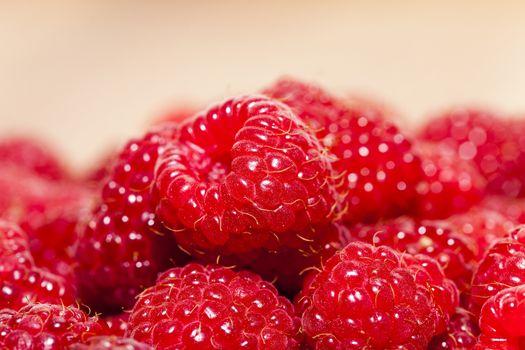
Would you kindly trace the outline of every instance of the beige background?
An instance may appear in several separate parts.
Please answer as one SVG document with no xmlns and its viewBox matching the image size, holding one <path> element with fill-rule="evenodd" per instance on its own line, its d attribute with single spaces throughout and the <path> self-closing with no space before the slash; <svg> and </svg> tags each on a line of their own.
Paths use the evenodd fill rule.
<svg viewBox="0 0 525 350">
<path fill-rule="evenodd" d="M 208 102 L 231 94 L 255 91 L 283 73 L 317 81 L 340 92 L 351 91 L 379 97 L 392 104 L 413 124 L 423 121 L 426 113 L 452 104 L 481 103 L 509 113 L 525 112 L 525 3 L 517 1 L 449 1 L 267 1 L 258 3 L 246 1 L 0 1 L 0 130 L 4 133 L 29 132 L 53 141 L 78 168 L 87 168 L 109 145 L 122 143 L 129 136 L 139 134 L 151 118 L 180 101 Z"/>
</svg>

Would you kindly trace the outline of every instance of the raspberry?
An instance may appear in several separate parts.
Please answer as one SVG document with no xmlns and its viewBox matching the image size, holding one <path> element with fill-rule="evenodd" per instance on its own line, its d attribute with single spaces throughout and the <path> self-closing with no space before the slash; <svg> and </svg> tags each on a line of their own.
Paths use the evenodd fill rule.
<svg viewBox="0 0 525 350">
<path fill-rule="evenodd" d="M 483 202 L 483 207 L 496 211 L 513 222 L 518 223 L 525 223 L 525 199 L 521 198 L 511 198 L 500 196 L 490 196 Z"/>
<path fill-rule="evenodd" d="M 323 269 L 307 283 L 296 301 L 297 309 L 302 317 L 302 328 L 309 345 L 316 349 L 425 349 L 431 338 L 445 330 L 449 315 L 453 314 L 458 303 L 458 293 L 454 283 L 445 278 L 439 264 L 429 256 L 402 254 L 386 246 L 375 247 L 364 242 L 355 242 L 348 245 L 341 251 L 328 260 Z"/>
<path fill-rule="evenodd" d="M 49 147 L 39 141 L 26 138 L 13 138 L 0 140 L 0 163 L 18 166 L 48 180 L 61 180 L 69 178 L 70 176 L 63 165 L 53 153 L 49 151 Z"/>
<path fill-rule="evenodd" d="M 428 350 L 472 350 L 477 343 L 477 336 L 479 332 L 476 322 L 473 319 L 471 314 L 466 309 L 458 308 L 455 314 L 452 315 L 447 326 L 447 331 L 433 338 L 429 345 Z"/>
<path fill-rule="evenodd" d="M 130 317 L 129 335 L 135 339 L 151 345 L 157 348 L 194 349 L 298 349 L 296 336 L 298 329 L 298 320 L 293 316 L 294 312 L 292 304 L 285 298 L 277 295 L 275 288 L 269 283 L 264 281 L 258 276 L 249 272 L 235 272 L 229 269 L 217 266 L 206 266 L 193 263 L 181 268 L 173 268 L 163 273 L 159 278 L 156 285 L 147 289 L 139 295 Z"/>
<path fill-rule="evenodd" d="M 423 179 L 417 186 L 418 199 L 417 202 L 417 216 L 429 219 L 439 219 L 448 217 L 453 214 L 464 212 L 474 205 L 478 204 L 483 197 L 486 183 L 484 178 L 478 171 L 471 162 L 461 159 L 453 150 L 445 145 L 420 143 L 416 146 L 422 158 Z"/>
<path fill-rule="evenodd" d="M 316 131 L 316 135 L 335 158 L 333 165 L 335 170 L 340 173 L 342 184 L 341 190 L 347 193 L 345 203 L 346 209 L 345 220 L 353 223 L 365 221 L 374 223 L 378 218 L 393 217 L 405 213 L 411 209 L 416 196 L 415 188 L 422 175 L 419 158 L 414 155 L 411 142 L 392 123 L 388 121 L 375 109 L 366 107 L 353 109 L 315 85 L 311 85 L 284 78 L 265 91 L 267 95 L 280 100 L 289 105 L 300 118 L 312 129 Z"/>
<path fill-rule="evenodd" d="M 287 248 L 306 249 L 319 238 L 323 227 L 336 217 L 338 208 L 333 181 L 332 169 L 328 159 L 315 137 L 307 132 L 303 125 L 286 106 L 265 97 L 257 96 L 246 96 L 232 99 L 214 106 L 182 125 L 179 140 L 166 146 L 158 162 L 156 172 L 156 184 L 161 196 L 158 212 L 183 249 L 197 256 L 208 254 L 235 255 L 254 252 L 261 249 L 275 251 Z"/>
<path fill-rule="evenodd" d="M 406 217 L 402 217 L 368 226 L 356 226 L 352 231 L 351 236 L 363 241 L 374 244 L 375 246 L 386 245 L 399 251 L 411 254 L 425 254 L 437 260 L 443 268 L 445 275 L 456 283 L 460 291 L 464 291 L 469 288 L 476 261 L 477 248 L 475 242 L 467 236 L 451 228 L 444 222 L 425 220 L 419 221 Z"/>
<path fill-rule="evenodd" d="M 507 235 L 511 229 L 515 227 L 515 223 L 497 212 L 486 208 L 482 207 L 475 207 L 465 213 L 454 215 L 448 218 L 447 221 L 454 229 L 470 237 L 476 242 L 477 248 L 477 255 L 476 260 L 480 261 L 489 247 L 496 239 L 501 238 Z"/>
<path fill-rule="evenodd" d="M 525 270 L 522 265 L 525 260 L 525 226 L 519 226 L 510 233 L 509 237 L 498 240 L 492 245 L 479 265 L 477 270 L 474 275 L 472 284 L 471 295 L 471 305 L 470 310 L 478 316 L 482 306 L 489 298 L 505 288 L 525 284 Z"/>
<path fill-rule="evenodd" d="M 525 323 L 525 285 L 521 285 L 515 287 L 507 288 L 500 291 L 489 299 L 483 306 L 480 319 L 480 326 L 481 332 L 479 349 L 495 349 L 520 350 L 525 348 L 525 330 L 523 326 Z"/>
<path fill-rule="evenodd" d="M 88 339 L 87 341 L 81 344 L 74 344 L 69 347 L 68 346 L 68 350 L 152 350 L 152 348 L 144 343 L 140 343 L 132 339 L 128 338 L 119 337 L 113 336 L 97 336 Z"/>
<path fill-rule="evenodd" d="M 71 286 L 62 278 L 39 268 L 35 267 L 33 259 L 29 251 L 26 234 L 17 226 L 4 221 L 0 221 L 0 308 L 10 308 L 17 309 L 27 304 L 35 302 L 41 302 L 62 303 L 69 306 L 74 300 L 74 292 Z"/>
<path fill-rule="evenodd" d="M 107 324 L 111 334 L 117 336 L 124 336 L 128 328 L 129 313 L 124 312 L 119 314 L 105 317 L 104 320 Z"/>
<path fill-rule="evenodd" d="M 92 198 L 92 192 L 83 186 L 67 181 L 51 181 L 42 178 L 19 167 L 6 166 L 0 175 L 0 200 L 3 204 L 0 209 L 0 217 L 19 224 L 27 234 L 31 253 L 37 266 L 44 268 L 67 279 L 73 279 L 74 251 L 78 242 L 77 224 L 84 219 L 90 207 Z"/>
<path fill-rule="evenodd" d="M 80 310 L 73 307 L 66 307 L 61 305 L 43 304 L 32 304 L 24 307 L 17 311 L 10 309 L 6 309 L 0 310 L 0 347 L 4 349 L 21 350 L 54 349 L 65 349 L 69 345 L 79 341 L 83 341 L 92 336 L 106 333 L 105 325 L 93 317 L 89 317 Z"/>
<path fill-rule="evenodd" d="M 169 233 L 158 224 L 155 213 L 156 193 L 152 185 L 154 168 L 160 146 L 176 133 L 176 129 L 169 124 L 153 130 L 141 139 L 130 141 L 120 153 L 111 170 L 111 174 L 101 191 L 99 202 L 83 232 L 83 237 L 78 246 L 77 257 L 79 265 L 76 272 L 82 301 L 97 311 L 117 313 L 133 305 L 135 296 L 144 288 L 154 283 L 158 273 L 172 264 L 171 257 L 176 262 L 178 253 Z"/>
<path fill-rule="evenodd" d="M 442 114 L 430 122 L 422 133 L 421 137 L 427 140 L 444 143 L 457 151 L 460 158 L 467 160 L 473 160 L 479 170 L 488 180 L 487 189 L 491 192 L 514 197 L 525 194 L 525 190 L 522 165 L 525 161 L 525 141 L 522 137 L 523 123 L 503 120 L 497 115 L 491 112 L 473 109 L 452 109 Z"/>
</svg>

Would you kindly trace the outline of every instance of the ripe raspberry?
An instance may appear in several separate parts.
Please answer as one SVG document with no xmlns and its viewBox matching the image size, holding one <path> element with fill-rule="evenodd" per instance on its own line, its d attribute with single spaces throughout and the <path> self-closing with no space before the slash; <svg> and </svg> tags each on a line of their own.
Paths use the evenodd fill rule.
<svg viewBox="0 0 525 350">
<path fill-rule="evenodd" d="M 480 326 L 481 332 L 479 349 L 492 349 L 521 350 L 525 348 L 525 329 L 523 326 L 525 323 L 525 285 L 521 285 L 515 287 L 507 288 L 500 291 L 489 299 L 483 306 L 480 319 Z"/>
<path fill-rule="evenodd" d="M 486 183 L 484 178 L 470 161 L 462 159 L 450 148 L 445 145 L 420 142 L 417 147 L 422 160 L 423 178 L 417 187 L 418 198 L 417 203 L 417 215 L 422 218 L 433 219 L 439 219 L 446 218 L 453 214 L 464 212 L 474 205 L 479 203 L 483 197 Z"/>
<path fill-rule="evenodd" d="M 140 343 L 132 339 L 128 338 L 119 337 L 113 336 L 97 336 L 95 337 L 89 338 L 86 342 L 82 343 L 75 344 L 68 347 L 68 350 L 153 350 L 151 347 L 143 343 Z"/>
<path fill-rule="evenodd" d="M 465 213 L 454 215 L 448 218 L 447 222 L 453 228 L 471 238 L 476 242 L 477 248 L 477 255 L 476 260 L 480 261 L 491 244 L 497 239 L 506 236 L 510 230 L 514 228 L 516 224 L 499 213 L 482 207 L 475 207 Z"/>
<path fill-rule="evenodd" d="M 431 121 L 421 135 L 423 139 L 444 143 L 456 150 L 461 158 L 467 160 L 473 160 L 479 170 L 488 180 L 487 189 L 491 192 L 514 197 L 525 194 L 525 182 L 523 164 L 525 160 L 525 140 L 522 136 L 525 125 L 521 122 L 503 120 L 491 112 L 473 109 L 452 109 Z"/>
<path fill-rule="evenodd" d="M 441 269 L 436 261 L 424 255 L 402 254 L 386 246 L 375 247 L 364 242 L 356 242 L 348 245 L 326 263 L 324 267 L 305 287 L 296 301 L 297 309 L 302 317 L 302 328 L 310 346 L 316 349 L 365 349 L 369 350 L 402 349 L 425 349 L 432 337 L 445 330 L 449 315 L 453 314 L 458 303 L 458 293 L 454 283 L 445 278 Z"/>
<path fill-rule="evenodd" d="M 262 250 L 278 251 L 286 248 L 305 249 L 320 237 L 321 228 L 331 222 L 337 215 L 338 203 L 335 197 L 332 169 L 327 157 L 316 139 L 304 129 L 303 125 L 286 106 L 265 97 L 257 96 L 249 96 L 231 99 L 221 104 L 213 106 L 181 126 L 180 139 L 166 146 L 157 164 L 156 175 L 156 184 L 162 198 L 158 210 L 164 224 L 168 226 L 183 249 L 197 256 L 208 254 L 235 255 Z"/>
<path fill-rule="evenodd" d="M 74 251 L 79 239 L 78 235 L 77 224 L 84 219 L 90 209 L 92 198 L 92 192 L 83 186 L 66 181 L 49 181 L 18 167 L 6 166 L 0 175 L 0 191 L 3 204 L 0 209 L 0 217 L 19 224 L 27 234 L 31 253 L 37 266 L 44 268 L 67 279 L 73 279 Z"/>
<path fill-rule="evenodd" d="M 416 195 L 415 188 L 422 175 L 419 158 L 414 155 L 411 143 L 392 123 L 384 119 L 376 109 L 368 108 L 351 108 L 319 87 L 284 78 L 265 91 L 267 95 L 280 100 L 289 105 L 298 116 L 312 129 L 316 131 L 316 135 L 335 158 L 333 165 L 335 170 L 340 173 L 342 184 L 341 190 L 347 193 L 345 203 L 346 209 L 345 220 L 353 223 L 365 221 L 374 222 L 380 218 L 397 216 L 405 213 L 412 208 Z"/>
<path fill-rule="evenodd" d="M 34 266 L 34 262 L 28 248 L 27 237 L 25 233 L 17 226 L 4 221 L 0 221 L 0 308 L 10 308 L 17 309 L 27 304 L 35 302 L 41 302 L 62 303 L 69 306 L 74 300 L 74 292 L 72 287 L 62 278 Z"/>
<path fill-rule="evenodd" d="M 471 350 L 477 343 L 477 336 L 479 332 L 477 325 L 472 316 L 466 309 L 458 308 L 455 314 L 452 315 L 447 326 L 447 331 L 433 338 L 427 350 Z"/>
<path fill-rule="evenodd" d="M 193 263 L 181 268 L 174 268 L 163 273 L 159 278 L 156 285 L 147 289 L 140 294 L 131 314 L 130 321 L 129 335 L 135 339 L 150 344 L 156 348 L 191 349 L 295 349 L 299 346 L 296 337 L 298 330 L 298 320 L 293 316 L 294 312 L 292 304 L 285 298 L 277 295 L 275 288 L 269 283 L 264 281 L 258 276 L 249 272 L 237 272 L 218 266 L 204 266 Z"/>
<path fill-rule="evenodd" d="M 170 259 L 175 258 L 178 251 L 172 242 L 171 235 L 158 224 L 154 211 L 156 194 L 152 185 L 154 168 L 160 146 L 175 134 L 176 130 L 170 125 L 166 125 L 152 131 L 141 139 L 130 141 L 121 152 L 111 171 L 111 175 L 102 189 L 98 205 L 84 229 L 83 237 L 78 246 L 77 257 L 79 265 L 76 271 L 82 301 L 95 310 L 115 313 L 132 306 L 136 295 L 144 288 L 154 283 L 158 272 L 171 265 Z"/>
<path fill-rule="evenodd" d="M 129 312 L 124 312 L 119 314 L 115 315 L 108 316 L 103 319 L 107 324 L 111 335 L 120 336 L 124 336 L 127 331 L 129 324 L 128 325 L 129 317 Z"/>
<path fill-rule="evenodd" d="M 13 350 L 66 349 L 68 345 L 84 340 L 95 335 L 105 334 L 107 330 L 104 324 L 100 322 L 94 317 L 89 317 L 77 308 L 58 305 L 46 304 L 32 304 L 24 307 L 17 311 L 10 309 L 6 309 L 0 310 L 0 348 Z"/>
<path fill-rule="evenodd" d="M 447 277 L 456 283 L 460 291 L 464 291 L 469 288 L 476 261 L 477 250 L 476 243 L 467 236 L 451 228 L 445 222 L 425 220 L 420 222 L 405 216 L 395 219 L 368 226 L 359 225 L 352 229 L 351 236 L 359 240 L 374 244 L 375 246 L 386 245 L 399 251 L 411 254 L 425 254 L 437 260 L 442 267 Z"/>
<path fill-rule="evenodd" d="M 471 289 L 470 310 L 478 316 L 482 306 L 489 298 L 505 288 L 525 284 L 525 270 L 523 266 L 525 259 L 525 226 L 519 226 L 510 233 L 509 237 L 498 240 L 488 251 L 483 259 L 480 263 L 477 270 L 474 275 Z"/>
<path fill-rule="evenodd" d="M 15 165 L 33 173 L 43 178 L 50 180 L 62 180 L 70 177 L 64 166 L 53 153 L 49 151 L 49 147 L 39 141 L 26 138 L 12 138 L 0 140 L 0 163 L 7 165 Z"/>
</svg>

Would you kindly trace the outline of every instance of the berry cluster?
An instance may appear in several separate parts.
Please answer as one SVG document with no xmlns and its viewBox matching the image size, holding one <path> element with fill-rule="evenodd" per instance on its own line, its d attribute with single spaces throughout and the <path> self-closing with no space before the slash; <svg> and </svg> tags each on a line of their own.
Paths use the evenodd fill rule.
<svg viewBox="0 0 525 350">
<path fill-rule="evenodd" d="M 333 95 L 321 87 L 286 77 L 253 94 L 232 97 L 204 108 L 182 106 L 155 120 L 144 134 L 105 156 L 84 175 L 67 168 L 46 145 L 28 138 L 0 139 L 0 304 L 0 348 L 17 350 L 192 349 L 299 350 L 442 350 L 525 349 L 525 225 L 525 122 L 477 109 L 451 109 L 435 117 L 416 134 L 398 127 L 391 109 L 370 101 Z"/>
</svg>

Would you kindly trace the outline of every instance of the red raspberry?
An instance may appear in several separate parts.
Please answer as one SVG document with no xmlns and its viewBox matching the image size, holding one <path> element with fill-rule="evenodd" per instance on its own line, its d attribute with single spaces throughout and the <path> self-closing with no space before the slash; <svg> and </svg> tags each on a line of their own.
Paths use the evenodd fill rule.
<svg viewBox="0 0 525 350">
<path fill-rule="evenodd" d="M 169 233 L 158 224 L 155 213 L 156 193 L 152 185 L 154 168 L 160 146 L 175 134 L 176 129 L 170 125 L 166 125 L 152 131 L 141 139 L 130 141 L 121 152 L 111 171 L 111 175 L 102 189 L 99 204 L 85 228 L 77 252 L 78 263 L 77 278 L 80 285 L 79 290 L 83 301 L 97 311 L 118 312 L 133 305 L 135 296 L 144 288 L 154 283 L 158 273 L 172 264 L 169 258 L 176 258 L 177 250 Z"/>
<path fill-rule="evenodd" d="M 153 350 L 151 347 L 143 343 L 140 343 L 130 338 L 126 338 L 113 336 L 98 336 L 89 338 L 86 342 L 72 345 L 67 350 Z"/>
<path fill-rule="evenodd" d="M 437 260 L 443 268 L 445 275 L 456 283 L 460 291 L 464 291 L 469 288 L 476 261 L 477 247 L 475 242 L 467 236 L 451 228 L 445 222 L 425 220 L 420 222 L 405 216 L 395 219 L 368 226 L 358 225 L 351 231 L 351 236 L 363 241 L 374 244 L 375 246 L 386 245 L 399 251 L 411 254 L 425 254 Z"/>
<path fill-rule="evenodd" d="M 523 164 L 525 160 L 525 140 L 522 136 L 525 124 L 521 122 L 506 121 L 491 112 L 473 109 L 453 109 L 442 114 L 435 119 L 429 122 L 426 128 L 422 133 L 422 138 L 432 141 L 438 141 L 454 148 L 462 159 L 474 161 L 480 171 L 488 180 L 487 189 L 491 192 L 514 197 L 525 193 Z"/>
<path fill-rule="evenodd" d="M 334 189 L 332 169 L 325 152 L 314 137 L 305 130 L 302 124 L 286 106 L 265 97 L 257 96 L 248 96 L 231 99 L 221 104 L 213 106 L 182 126 L 179 140 L 167 146 L 158 161 L 156 172 L 156 184 L 162 197 L 158 211 L 164 222 L 174 234 L 180 246 L 195 255 L 213 254 L 232 255 L 251 253 L 260 249 L 275 251 L 287 248 L 308 249 L 309 245 L 320 238 L 321 228 L 331 222 L 337 215 L 338 207 Z"/>
<path fill-rule="evenodd" d="M 0 309 L 5 307 L 10 308 L 17 309 L 27 304 L 35 302 L 41 302 L 62 303 L 69 306 L 74 300 L 74 293 L 72 287 L 62 278 L 34 266 L 34 262 L 28 248 L 27 237 L 25 233 L 17 226 L 0 220 Z"/>
<path fill-rule="evenodd" d="M 0 140 L 0 163 L 18 166 L 48 180 L 62 180 L 70 177 L 64 166 L 53 153 L 49 151 L 49 147 L 39 141 L 27 138 L 12 138 L 8 139 Z"/>
<path fill-rule="evenodd" d="M 524 266 L 525 258 L 525 226 L 519 226 L 510 233 L 509 237 L 498 240 L 488 251 L 475 272 L 473 279 L 471 293 L 471 305 L 470 310 L 478 316 L 482 306 L 489 298 L 505 288 L 525 284 L 525 270 Z"/>
<path fill-rule="evenodd" d="M 453 149 L 441 144 L 419 143 L 417 147 L 422 160 L 422 167 L 424 175 L 422 180 L 417 187 L 418 198 L 417 203 L 417 213 L 419 217 L 431 219 L 439 219 L 448 217 L 453 214 L 464 212 L 474 205 L 479 203 L 483 197 L 486 183 L 484 178 L 471 162 L 460 158 Z"/>
<path fill-rule="evenodd" d="M 499 213 L 495 211 L 487 209 L 483 207 L 476 207 L 467 212 L 451 216 L 447 219 L 447 223 L 456 230 L 470 237 L 476 242 L 477 248 L 477 262 L 482 259 L 486 251 L 494 241 L 507 235 L 510 230 L 514 228 L 516 224 Z"/>
<path fill-rule="evenodd" d="M 453 282 L 445 278 L 439 264 L 429 256 L 404 254 L 385 246 L 376 247 L 362 242 L 356 242 L 348 245 L 341 251 L 328 260 L 324 267 L 304 288 L 296 302 L 298 310 L 302 316 L 302 328 L 309 345 L 318 350 L 329 349 L 366 349 L 370 350 L 401 349 L 425 349 L 432 337 L 445 330 L 449 315 L 453 314 L 458 303 L 458 292 Z"/>
<path fill-rule="evenodd" d="M 6 166 L 0 175 L 0 203 L 0 217 L 19 224 L 28 235 L 31 253 L 37 265 L 68 279 L 73 278 L 74 250 L 78 242 L 78 235 L 77 224 L 84 219 L 90 208 L 92 201 L 92 192 L 81 185 L 67 181 L 51 181 L 42 178 L 17 166 Z"/>
<path fill-rule="evenodd" d="M 32 304 L 24 307 L 17 311 L 10 309 L 6 309 L 0 310 L 0 347 L 3 349 L 20 350 L 55 349 L 66 349 L 68 345 L 84 340 L 95 335 L 105 334 L 107 330 L 104 324 L 100 322 L 94 317 L 89 317 L 80 310 L 76 308 L 59 305 L 45 304 Z"/>
<path fill-rule="evenodd" d="M 264 281 L 258 276 L 249 272 L 235 272 L 227 268 L 216 266 L 204 266 L 193 263 L 181 268 L 174 268 L 163 273 L 159 278 L 156 285 L 147 289 L 139 296 L 130 318 L 129 335 L 135 339 L 150 344 L 156 348 L 213 350 L 213 349 L 295 349 L 299 346 L 296 337 L 298 330 L 298 320 L 293 316 L 294 312 L 292 304 L 285 298 L 277 295 L 275 288 L 269 283 Z"/>
<path fill-rule="evenodd" d="M 335 170 L 340 173 L 342 184 L 341 190 L 348 194 L 345 201 L 346 209 L 345 220 L 353 223 L 364 221 L 373 222 L 380 218 L 397 216 L 405 213 L 412 208 L 416 193 L 415 188 L 422 175 L 419 158 L 413 154 L 411 142 L 390 122 L 384 119 L 377 109 L 363 107 L 353 109 L 315 85 L 310 85 L 289 79 L 282 79 L 264 92 L 270 96 L 281 100 L 292 108 L 297 115 L 312 129 L 316 131 L 316 135 L 335 157 L 333 165 Z"/>
<path fill-rule="evenodd" d="M 129 312 L 124 312 L 119 314 L 105 317 L 104 320 L 107 324 L 111 334 L 117 336 L 124 336 L 127 331 L 129 324 L 128 325 L 129 317 Z"/>
<path fill-rule="evenodd" d="M 455 314 L 452 315 L 447 326 L 447 331 L 433 338 L 427 350 L 472 350 L 477 343 L 477 336 L 479 332 L 477 325 L 472 316 L 466 309 L 458 308 Z"/>
<path fill-rule="evenodd" d="M 515 287 L 507 288 L 500 291 L 489 299 L 483 306 L 479 323 L 481 331 L 479 349 L 491 349 L 520 350 L 525 349 L 525 329 L 523 326 L 525 323 L 525 285 L 521 285 Z"/>
</svg>

